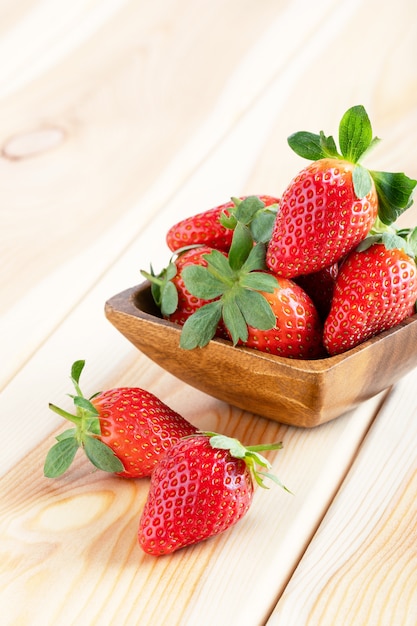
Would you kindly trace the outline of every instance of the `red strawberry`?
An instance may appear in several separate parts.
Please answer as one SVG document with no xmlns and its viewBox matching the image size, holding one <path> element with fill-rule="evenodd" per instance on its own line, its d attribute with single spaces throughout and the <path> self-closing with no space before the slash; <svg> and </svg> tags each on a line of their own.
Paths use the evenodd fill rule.
<svg viewBox="0 0 417 626">
<path fill-rule="evenodd" d="M 138 388 L 117 388 L 99 393 L 88 400 L 82 395 L 79 385 L 79 378 L 84 366 L 84 361 L 77 361 L 72 365 L 71 377 L 77 393 L 73 398 L 77 410 L 75 416 L 53 405 L 49 405 L 52 410 L 74 423 L 75 427 L 57 436 L 57 442 L 49 451 L 45 462 L 44 475 L 51 478 L 59 476 L 66 471 L 71 464 L 78 448 L 82 447 L 90 461 L 98 468 L 127 478 L 138 478 L 150 475 L 156 464 L 171 446 L 178 442 L 181 438 L 195 433 L 197 429 L 181 416 L 148 391 Z"/>
<path fill-rule="evenodd" d="M 167 244 L 171 251 L 175 251 L 184 247 L 196 244 L 206 245 L 222 251 L 228 252 L 232 241 L 234 220 L 227 228 L 225 225 L 233 214 L 240 201 L 244 200 L 248 197 L 242 197 L 189 217 L 172 226 L 169 230 L 166 236 Z M 278 204 L 278 199 L 267 195 L 252 196 L 258 199 L 259 204 L 258 211 L 263 208 Z M 271 216 L 276 214 L 269 211 Z"/>
<path fill-rule="evenodd" d="M 189 266 L 207 267 L 208 263 L 205 257 L 214 250 L 207 246 L 196 246 L 179 253 L 178 257 L 173 261 L 158 276 L 144 271 L 141 272 L 151 283 L 153 297 L 164 318 L 183 326 L 188 319 L 199 309 L 213 300 L 210 298 L 201 298 L 190 293 L 185 284 L 182 275 L 183 269 Z M 220 322 L 214 332 L 218 337 L 228 338 Z M 227 253 L 217 252 L 223 256 Z"/>
<path fill-rule="evenodd" d="M 303 288 L 310 297 L 314 303 L 322 321 L 324 322 L 330 310 L 334 289 L 339 267 L 338 263 L 335 263 L 330 266 L 321 269 L 316 272 L 296 277 L 294 281 Z"/>
<path fill-rule="evenodd" d="M 276 477 L 268 473 L 257 472 L 255 468 L 256 463 L 270 470 L 270 463 L 258 453 L 263 450 L 277 449 L 282 447 L 280 443 L 263 446 L 244 447 L 239 441 L 212 433 L 199 433 L 179 442 L 170 449 L 157 465 L 152 475 L 148 497 L 139 522 L 138 536 L 139 544 L 145 552 L 156 556 L 170 553 L 183 547 L 201 541 L 225 531 L 240 520 L 247 512 L 251 504 L 254 490 L 253 477 L 259 485 L 264 486 L 262 476 L 267 476 L 282 486 Z"/>
<path fill-rule="evenodd" d="M 284 357 L 302 359 L 314 359 L 324 355 L 322 340 L 322 325 L 317 310 L 312 301 L 302 288 L 290 279 L 279 278 L 279 286 L 271 293 L 262 293 L 269 304 L 276 318 L 276 324 L 272 329 L 260 331 L 248 324 L 248 339 L 240 344 L 264 352 Z"/>
<path fill-rule="evenodd" d="M 375 243 L 368 248 L 356 250 L 350 253 L 340 268 L 336 283 L 332 306 L 324 326 L 324 344 L 329 354 L 334 355 L 344 352 L 371 337 L 394 326 L 414 313 L 417 296 L 417 270 L 415 262 L 405 251 L 397 248 L 387 249 L 383 243 Z M 363 247 L 367 246 L 365 241 Z"/>
<path fill-rule="evenodd" d="M 175 286 L 178 296 L 178 302 L 176 310 L 165 317 L 173 322 L 183 325 L 188 318 L 198 309 L 209 302 L 210 300 L 198 298 L 190 293 L 186 287 L 182 276 L 182 272 L 185 266 L 197 265 L 203 267 L 207 267 L 207 262 L 203 255 L 212 253 L 212 249 L 208 246 L 202 246 L 200 247 L 188 250 L 178 256 L 175 262 L 177 270 L 176 275 L 172 278 L 172 282 Z"/>
<path fill-rule="evenodd" d="M 378 142 L 377 138 L 372 138 L 372 131 L 369 119 L 363 106 L 350 108 L 343 117 L 339 127 L 340 155 L 333 138 L 304 132 L 296 133 L 287 139 L 290 145 L 299 155 L 316 161 L 300 172 L 289 185 L 283 194 L 266 257 L 266 264 L 274 273 L 290 278 L 315 272 L 338 261 L 367 236 L 378 214 L 383 224 L 390 224 L 410 205 L 411 195 L 416 182 L 401 174 L 389 174 L 382 172 L 369 171 L 359 164 L 360 159 Z"/>
</svg>

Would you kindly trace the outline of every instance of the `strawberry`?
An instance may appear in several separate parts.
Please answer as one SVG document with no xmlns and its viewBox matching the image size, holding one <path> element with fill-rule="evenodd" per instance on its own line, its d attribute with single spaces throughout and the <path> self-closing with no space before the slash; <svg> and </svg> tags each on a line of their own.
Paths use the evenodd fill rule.
<svg viewBox="0 0 417 626">
<path fill-rule="evenodd" d="M 172 226 L 167 232 L 166 241 L 169 248 L 173 252 L 184 247 L 196 244 L 205 245 L 228 253 L 232 241 L 233 229 L 235 223 L 234 214 L 238 205 L 248 197 L 241 197 L 213 208 L 189 217 Z M 264 237 L 259 228 L 262 221 L 262 230 L 266 221 L 269 235 L 275 216 L 278 199 L 267 195 L 249 197 L 257 201 L 258 207 L 257 214 L 253 218 L 254 237 L 258 242 Z"/>
<path fill-rule="evenodd" d="M 244 447 L 238 440 L 213 433 L 198 433 L 176 443 L 158 463 L 152 475 L 148 496 L 139 522 L 138 535 L 139 544 L 146 553 L 157 556 L 171 553 L 179 549 L 223 532 L 239 521 L 249 511 L 254 491 L 254 479 L 260 486 L 265 487 L 263 477 L 267 476 L 283 487 L 279 480 L 271 474 L 257 471 L 256 464 L 270 470 L 270 463 L 258 452 L 282 448 L 282 444 L 278 443 L 262 446 Z"/>
<path fill-rule="evenodd" d="M 322 324 L 316 308 L 307 293 L 298 285 L 290 279 L 279 278 L 279 286 L 271 293 L 262 294 L 270 305 L 276 319 L 276 324 L 272 329 L 261 331 L 248 325 L 248 339 L 240 344 L 254 349 L 284 357 L 302 359 L 314 359 L 325 355 L 322 342 Z"/>
<path fill-rule="evenodd" d="M 295 282 L 304 289 L 304 290 L 310 297 L 314 303 L 321 319 L 324 322 L 330 310 L 339 264 L 335 263 L 329 266 L 310 274 L 302 275 L 294 278 Z"/>
<path fill-rule="evenodd" d="M 280 204 L 266 256 L 266 265 L 277 274 L 290 278 L 315 272 L 340 260 L 366 237 L 378 216 L 384 224 L 390 225 L 412 203 L 411 194 L 417 182 L 402 174 L 392 174 L 367 170 L 359 162 L 379 140 L 372 137 L 372 129 L 367 113 L 361 105 L 348 110 L 342 118 L 339 128 L 340 154 L 333 138 L 306 132 L 295 133 L 288 138 L 289 146 L 301 156 L 315 161 L 300 172 L 290 183 L 282 195 Z"/>
<path fill-rule="evenodd" d="M 141 273 L 150 281 L 154 300 L 159 307 L 164 318 L 179 325 L 183 326 L 188 318 L 204 305 L 212 301 L 191 294 L 187 288 L 182 277 L 182 272 L 185 267 L 192 265 L 206 267 L 208 263 L 205 257 L 211 253 L 213 249 L 207 246 L 195 246 L 187 250 L 179 251 L 176 259 L 170 262 L 169 266 L 163 270 L 159 275 L 142 271 Z M 215 331 L 216 336 L 227 337 L 221 324 L 220 324 Z"/>
<path fill-rule="evenodd" d="M 177 258 L 176 265 L 177 272 L 172 281 L 178 293 L 178 304 L 176 310 L 172 313 L 166 316 L 170 321 L 183 325 L 185 322 L 195 311 L 209 301 L 194 296 L 187 290 L 182 277 L 182 270 L 189 265 L 198 265 L 203 267 L 207 267 L 207 262 L 203 256 L 211 253 L 213 249 L 208 246 L 202 246 L 198 248 L 186 251 Z"/>
<path fill-rule="evenodd" d="M 403 248 L 406 243 L 398 236 L 391 245 L 403 247 L 388 247 L 387 239 L 370 237 L 366 240 L 354 251 L 350 253 L 339 269 L 331 309 L 324 325 L 324 344 L 329 354 L 334 355 L 344 352 L 373 336 L 396 325 L 414 313 L 417 296 L 417 269 L 414 259 L 408 255 Z"/>
<path fill-rule="evenodd" d="M 97 468 L 128 478 L 138 478 L 150 475 L 156 464 L 169 448 L 183 437 L 193 434 L 197 429 L 181 416 L 148 391 L 138 388 L 125 387 L 108 390 L 95 395 L 89 399 L 84 397 L 79 386 L 79 380 L 85 361 L 77 361 L 72 365 L 71 378 L 77 394 L 72 398 L 77 411 L 75 416 L 52 404 L 49 405 L 52 410 L 73 423 L 75 427 L 65 431 L 56 437 L 57 442 L 49 451 L 45 460 L 44 473 L 46 477 L 54 478 L 61 475 L 69 468 L 79 447 L 83 448 L 88 458 Z"/>
<path fill-rule="evenodd" d="M 186 349 L 205 346 L 215 335 L 222 337 L 229 333 L 235 345 L 239 340 L 245 341 L 248 337 L 247 324 L 262 330 L 271 329 L 275 324 L 275 316 L 269 304 L 261 292 L 272 292 L 277 285 L 277 279 L 269 272 L 265 272 L 265 242 L 254 242 L 252 226 L 259 208 L 259 199 L 251 197 L 237 203 L 233 217 L 235 221 L 231 246 L 228 254 L 219 250 L 198 246 L 182 253 L 188 256 L 181 256 L 159 275 L 142 271 L 143 275 L 151 281 L 153 297 L 163 316 L 183 324 L 180 341 L 180 347 Z"/>
</svg>

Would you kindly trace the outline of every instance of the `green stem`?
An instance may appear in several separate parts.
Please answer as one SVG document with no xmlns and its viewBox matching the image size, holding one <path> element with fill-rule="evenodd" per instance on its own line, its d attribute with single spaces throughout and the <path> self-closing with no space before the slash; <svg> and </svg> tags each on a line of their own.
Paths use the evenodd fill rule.
<svg viewBox="0 0 417 626">
<path fill-rule="evenodd" d="M 62 409 L 51 403 L 48 404 L 49 408 L 56 413 L 75 424 L 76 426 L 81 427 L 83 421 L 82 417 L 76 416 Z"/>
<path fill-rule="evenodd" d="M 246 449 L 252 452 L 259 452 L 273 450 L 281 449 L 283 446 L 282 447 L 282 442 L 275 442 L 277 443 L 266 444 L 262 444 L 250 446 L 246 446 Z"/>
</svg>

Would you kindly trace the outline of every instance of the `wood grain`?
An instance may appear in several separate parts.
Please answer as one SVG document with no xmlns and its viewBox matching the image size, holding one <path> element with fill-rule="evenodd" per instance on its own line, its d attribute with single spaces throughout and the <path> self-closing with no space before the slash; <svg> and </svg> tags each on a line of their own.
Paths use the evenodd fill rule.
<svg viewBox="0 0 417 626">
<path fill-rule="evenodd" d="M 199 349 L 187 351 L 180 348 L 181 326 L 162 319 L 151 295 L 149 282 L 145 282 L 115 295 L 106 302 L 105 311 L 107 318 L 132 344 L 158 364 L 185 382 L 225 402 L 282 423 L 300 427 L 312 428 L 336 418 L 396 383 L 399 379 L 416 366 L 417 356 L 417 314 L 394 327 L 339 355 L 312 360 L 283 358 L 250 349 L 233 347 L 231 342 L 216 339 Z"/>
<path fill-rule="evenodd" d="M 417 403 L 408 391 L 417 383 L 417 374 L 413 372 L 401 382 L 390 396 L 366 437 L 358 456 L 320 527 L 269 621 L 267 626 L 290 625 L 324 626 L 342 623 L 347 625 L 366 624 L 413 626 L 417 621 L 417 605 L 416 601 L 417 575 L 416 565 L 417 553 L 416 541 L 417 533 L 416 501 L 417 493 L 417 455 L 414 446 L 409 446 L 409 442 L 415 440 Z"/>
<path fill-rule="evenodd" d="M 0 613 L 7 626 L 154 625 L 185 626 L 240 623 L 257 626 L 290 614 L 311 624 L 345 614 L 350 596 L 360 588 L 352 617 L 379 616 L 382 622 L 415 618 L 414 535 L 415 504 L 414 399 L 415 374 L 406 378 L 391 394 L 376 397 L 341 418 L 308 431 L 281 425 L 233 407 L 187 385 L 139 353 L 104 318 L 104 303 L 111 296 L 139 282 L 141 268 L 162 267 L 169 255 L 164 242 L 165 227 L 192 213 L 244 193 L 280 194 L 302 163 L 287 149 L 286 136 L 298 129 L 335 133 L 340 116 L 351 104 L 364 103 L 382 142 L 368 160 L 374 169 L 403 170 L 417 179 L 414 151 L 417 129 L 416 54 L 417 26 L 415 2 L 399 0 L 393 9 L 374 0 L 263 1 L 145 0 L 7 0 L 0 4 L 0 202 L 1 384 L 0 409 L 2 428 L 0 527 Z M 147 493 L 147 481 L 125 482 L 92 471 L 80 456 L 72 472 L 54 482 L 41 475 L 45 453 L 62 424 L 47 408 L 48 401 L 69 406 L 69 366 L 79 357 L 87 360 L 83 387 L 86 393 L 122 384 L 146 387 L 199 426 L 236 436 L 250 444 L 282 439 L 285 449 L 270 457 L 274 470 L 295 493 L 292 497 L 277 489 L 256 493 L 253 507 L 246 518 L 230 532 L 165 559 L 146 558 L 136 545 L 137 519 Z M 414 224 L 415 206 L 403 218 L 404 223 Z M 328 553 L 326 572 L 319 568 L 320 558 Z M 328 510 L 328 516 L 314 542 L 316 530 Z M 308 560 L 301 560 L 312 539 Z M 341 496 L 330 509 L 342 482 Z M 360 445 L 372 425 L 366 445 Z"/>
</svg>

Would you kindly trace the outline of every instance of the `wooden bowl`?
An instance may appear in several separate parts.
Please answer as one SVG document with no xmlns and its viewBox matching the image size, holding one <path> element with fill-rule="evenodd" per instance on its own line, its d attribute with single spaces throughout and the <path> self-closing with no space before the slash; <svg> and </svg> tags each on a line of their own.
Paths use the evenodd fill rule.
<svg viewBox="0 0 417 626">
<path fill-rule="evenodd" d="M 337 417 L 392 385 L 417 365 L 417 315 L 386 331 L 341 355 L 314 360 L 298 360 L 274 356 L 243 347 L 235 347 L 227 340 L 213 339 L 206 347 L 183 351 L 179 346 L 180 326 L 162 319 L 153 301 L 149 283 L 146 282 L 115 295 L 106 302 L 105 313 L 110 322 L 136 347 L 159 365 L 183 381 L 227 403 L 278 422 L 301 427 L 314 427 Z"/>
</svg>

